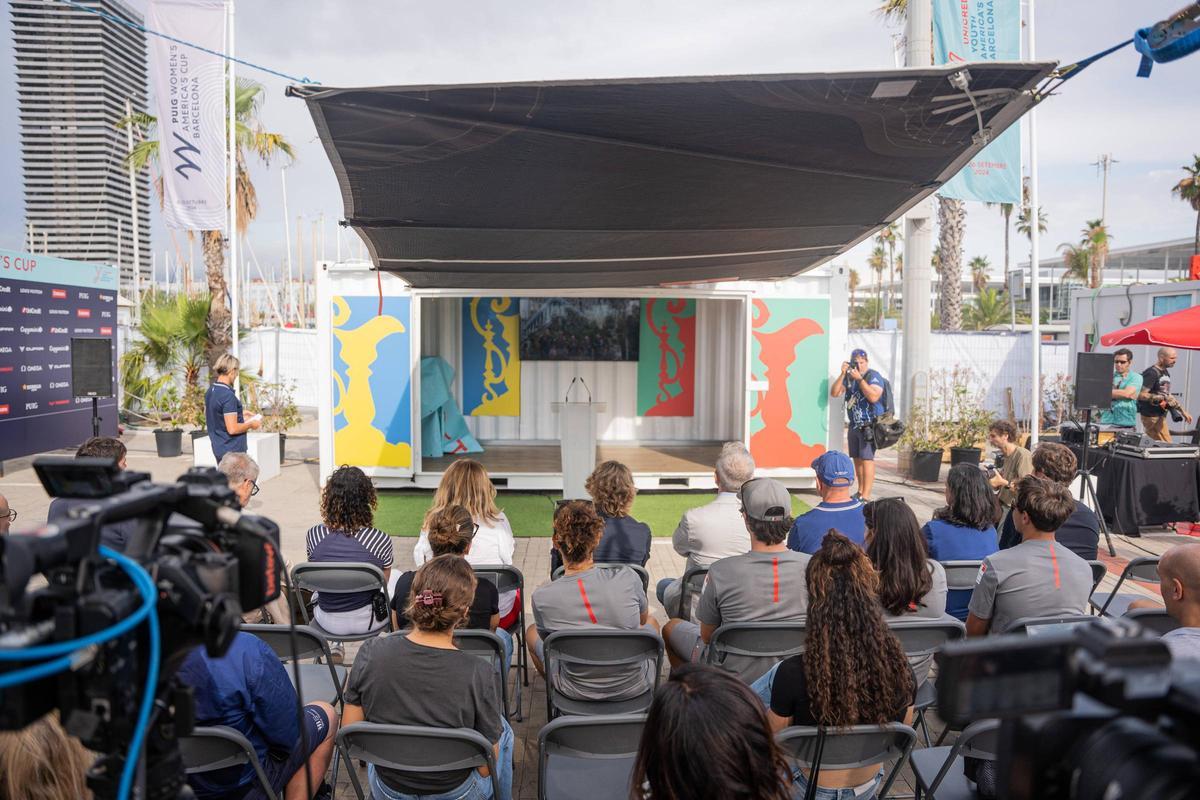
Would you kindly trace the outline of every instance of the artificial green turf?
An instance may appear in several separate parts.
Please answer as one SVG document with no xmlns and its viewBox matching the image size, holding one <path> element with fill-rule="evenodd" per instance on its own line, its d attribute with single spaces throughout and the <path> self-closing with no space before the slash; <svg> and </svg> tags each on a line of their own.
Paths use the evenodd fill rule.
<svg viewBox="0 0 1200 800">
<path fill-rule="evenodd" d="M 424 515 L 432 502 L 433 492 L 399 491 L 379 492 L 378 506 L 375 516 L 375 526 L 393 536 L 414 537 L 419 534 Z M 638 494 L 632 509 L 632 516 L 649 525 L 655 536 L 671 536 L 684 511 L 710 502 L 715 495 L 706 493 L 666 492 Z M 517 537 L 548 537 L 551 533 L 551 521 L 554 503 L 562 494 L 553 494 L 504 492 L 499 495 L 497 503 L 507 516 Z M 793 494 L 792 501 L 794 516 L 807 511 L 809 506 Z"/>
</svg>

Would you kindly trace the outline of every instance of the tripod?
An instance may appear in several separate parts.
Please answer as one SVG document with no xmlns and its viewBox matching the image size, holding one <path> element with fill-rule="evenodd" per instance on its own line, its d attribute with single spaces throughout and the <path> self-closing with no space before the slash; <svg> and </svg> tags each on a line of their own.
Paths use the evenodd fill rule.
<svg viewBox="0 0 1200 800">
<path fill-rule="evenodd" d="M 1090 434 L 1092 418 L 1092 409 L 1084 409 L 1083 444 L 1082 457 L 1078 466 L 1076 477 L 1081 479 L 1079 498 L 1081 502 L 1089 503 L 1095 509 L 1099 527 L 1105 538 L 1110 556 L 1116 556 L 1110 533 L 1101 510 L 1088 460 L 1090 445 Z"/>
</svg>

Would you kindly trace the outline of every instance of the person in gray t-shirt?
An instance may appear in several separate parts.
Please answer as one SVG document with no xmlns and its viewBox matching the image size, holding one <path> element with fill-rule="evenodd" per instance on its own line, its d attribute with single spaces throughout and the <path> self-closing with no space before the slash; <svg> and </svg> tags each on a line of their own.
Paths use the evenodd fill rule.
<svg viewBox="0 0 1200 800">
<path fill-rule="evenodd" d="M 1046 479 L 1030 475 L 1017 483 L 1016 502 L 1012 511 L 1015 524 L 1023 539 L 1021 545 L 989 555 L 982 563 L 968 609 L 967 632 L 970 637 L 1005 632 L 1021 618 L 1084 613 L 1093 586 L 1090 564 L 1055 540 L 1055 532 L 1075 511 L 1075 501 L 1065 487 Z"/>
<path fill-rule="evenodd" d="M 535 622 L 527 629 L 527 644 L 534 666 L 546 678 L 544 640 L 556 631 L 591 627 L 628 630 L 646 627 L 657 631 L 657 624 L 649 618 L 647 597 L 638 574 L 629 567 L 598 569 L 593 566 L 593 554 L 604 531 L 604 521 L 588 502 L 572 501 L 563 505 L 555 514 L 553 542 L 564 561 L 564 575 L 534 590 L 532 604 Z M 551 676 L 555 689 L 570 698 L 581 700 L 624 700 L 643 694 L 654 685 L 653 663 L 646 663 L 631 669 L 557 663 Z"/>
<path fill-rule="evenodd" d="M 1176 661 L 1189 660 L 1200 660 L 1200 543 L 1187 543 L 1172 547 L 1163 554 L 1158 565 L 1160 588 L 1163 604 L 1147 599 L 1136 600 L 1130 604 L 1130 610 L 1141 608 L 1163 608 L 1181 627 L 1161 636 Z"/>
<path fill-rule="evenodd" d="M 737 622 L 761 622 L 802 621 L 808 611 L 806 569 L 811 556 L 787 549 L 786 539 L 792 524 L 789 493 L 779 482 L 764 478 L 747 481 L 739 492 L 742 514 L 751 537 L 750 553 L 720 559 L 711 565 L 696 611 L 697 623 L 673 618 L 663 629 L 672 666 L 703 659 L 710 638 L 722 624 Z M 774 660 L 727 654 L 720 665 L 750 683 L 773 666 Z"/>
</svg>

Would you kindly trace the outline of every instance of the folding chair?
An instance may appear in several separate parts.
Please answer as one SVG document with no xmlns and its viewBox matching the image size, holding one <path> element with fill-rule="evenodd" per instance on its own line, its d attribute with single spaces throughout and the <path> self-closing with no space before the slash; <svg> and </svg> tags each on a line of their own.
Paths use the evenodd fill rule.
<svg viewBox="0 0 1200 800">
<path fill-rule="evenodd" d="M 685 571 L 681 579 L 681 593 L 679 599 L 679 618 L 687 621 L 691 621 L 692 609 L 691 605 L 693 596 L 698 598 L 701 593 L 709 571 L 709 567 L 694 567 Z"/>
<path fill-rule="evenodd" d="M 525 610 L 526 598 L 523 574 L 517 567 L 510 565 L 497 564 L 472 566 L 477 577 L 491 581 L 500 593 L 514 591 L 518 592 L 518 626 L 514 638 L 514 662 L 518 667 L 518 680 L 514 682 L 515 687 L 517 714 L 516 719 L 521 722 L 520 710 L 523 698 L 522 685 L 529 686 L 529 670 L 527 650 L 525 644 L 526 616 Z"/>
<path fill-rule="evenodd" d="M 502 671 L 504 647 L 499 635 L 489 630 L 471 629 L 456 629 L 453 633 L 455 645 L 461 650 L 480 657 L 493 667 L 496 673 L 499 693 L 506 716 L 512 716 L 518 721 L 522 720 L 519 707 L 515 712 L 509 710 L 507 687 L 507 676 Z"/>
<path fill-rule="evenodd" d="M 1099 587 L 1103 579 L 1107 574 L 1107 565 L 1098 560 L 1089 560 L 1088 563 L 1092 569 L 1093 581 L 1092 589 L 1089 598 Z"/>
<path fill-rule="evenodd" d="M 1068 633 L 1081 625 L 1090 624 L 1096 621 L 1096 616 L 1084 614 L 1049 616 L 1041 617 L 1027 617 L 1016 620 L 1004 633 L 1034 635 L 1040 635 Z"/>
<path fill-rule="evenodd" d="M 650 577 L 646 568 L 640 565 L 631 563 L 607 562 L 597 562 L 593 564 L 593 568 L 607 570 L 618 570 L 624 568 L 629 568 L 635 571 L 639 576 L 641 580 L 644 592 L 648 592 Z M 560 566 L 554 570 L 551 580 L 557 580 L 563 576 L 565 572 L 565 566 Z"/>
<path fill-rule="evenodd" d="M 359 800 L 368 800 L 370 789 L 365 794 L 354 766 L 354 760 L 365 761 L 375 766 L 415 773 L 439 773 L 468 768 L 489 767 L 494 799 L 500 797 L 500 787 L 492 743 L 475 730 L 463 728 L 453 729 L 360 722 L 341 728 L 336 738 L 338 752 L 345 761 L 352 785 Z"/>
<path fill-rule="evenodd" d="M 786 658 L 803 652 L 805 640 L 805 622 L 744 622 L 722 624 L 713 634 L 705 650 L 705 663 L 735 672 L 747 684 L 752 683 L 767 672 L 777 663 Z M 739 670 L 730 669 L 725 663 L 728 656 L 742 656 L 756 659 L 755 663 Z"/>
<path fill-rule="evenodd" d="M 947 587 L 949 591 L 966 590 L 973 591 L 982 561 L 978 560 L 957 560 L 955 561 L 940 561 L 946 573 Z"/>
<path fill-rule="evenodd" d="M 909 757 L 916 739 L 916 732 L 909 726 L 894 722 L 883 725 L 857 725 L 845 729 L 825 730 L 822 744 L 818 745 L 822 729 L 815 727 L 790 726 L 778 733 L 775 738 L 787 757 L 799 766 L 818 769 L 817 783 L 820 784 L 819 770 L 851 769 L 895 760 L 894 766 L 885 775 L 876 796 L 884 798 Z"/>
<path fill-rule="evenodd" d="M 1157 636 L 1161 636 L 1180 627 L 1180 623 L 1169 615 L 1164 608 L 1144 608 L 1130 610 L 1125 613 L 1125 617 L 1136 621 L 1145 629 Z"/>
<path fill-rule="evenodd" d="M 377 565 L 363 562 L 305 562 L 293 566 L 291 582 L 296 602 L 307 625 L 329 642 L 343 642 L 364 641 L 391 630 L 390 612 L 384 625 L 372 631 L 359 634 L 332 634 L 310 618 L 306 606 L 300 601 L 299 592 L 303 590 L 327 594 L 348 594 L 386 590 L 386 583 L 383 572 Z"/>
<path fill-rule="evenodd" d="M 270 800 L 278 800 L 278 796 L 272 787 L 252 745 L 240 732 L 225 726 L 195 727 L 191 734 L 179 737 L 178 743 L 186 775 L 197 774 L 248 764 L 252 766 L 265 795 Z"/>
<path fill-rule="evenodd" d="M 945 616 L 941 619 L 902 619 L 889 622 L 889 628 L 900 641 L 909 659 L 931 657 L 947 642 L 965 638 L 965 625 L 951 616 Z M 925 713 L 936 702 L 936 688 L 933 680 L 926 678 L 917 689 L 914 705 L 916 724 L 920 728 L 926 748 L 931 745 Z"/>
<path fill-rule="evenodd" d="M 538 800 L 590 800 L 594 798 L 620 798 L 629 796 L 631 778 L 646 716 L 641 714 L 582 717 L 562 717 L 552 721 L 540 730 L 538 741 L 539 767 Z"/>
<path fill-rule="evenodd" d="M 995 762 L 997 757 L 1000 720 L 981 720 L 971 724 L 964 729 L 953 746 L 947 746 L 914 750 L 910 755 L 910 764 L 916 780 L 916 800 L 925 795 L 932 800 L 973 800 L 976 796 L 965 775 L 965 757 Z"/>
<path fill-rule="evenodd" d="M 649 707 L 659 683 L 665 645 L 657 632 L 643 629 L 627 630 L 585 628 L 556 631 L 544 640 L 546 683 L 547 720 L 552 720 L 561 714 L 574 715 L 625 714 L 643 712 Z M 631 674 L 649 661 L 654 665 L 652 686 L 636 696 L 620 700 L 580 700 L 565 696 L 557 687 L 555 678 L 561 671 L 591 677 L 601 677 L 606 673 Z"/>
<path fill-rule="evenodd" d="M 1112 592 L 1106 593 L 1094 593 L 1089 600 L 1089 604 L 1099 616 L 1121 616 L 1128 610 L 1129 604 L 1141 596 L 1136 594 L 1119 594 L 1120 589 L 1126 580 L 1131 580 L 1150 583 L 1157 583 L 1159 579 L 1158 572 L 1159 557 L 1156 556 L 1133 558 L 1123 570 Z"/>
<path fill-rule="evenodd" d="M 288 625 L 262 624 L 243 624 L 240 629 L 261 639 L 273 650 L 283 663 L 288 664 L 294 660 L 315 659 L 316 663 L 298 664 L 301 683 L 299 690 L 302 702 L 324 701 L 334 705 L 341 705 L 343 701 L 342 692 L 348 671 L 348 667 L 333 664 L 330 651 L 325 638 L 310 626 L 295 626 L 296 652 L 292 648 L 292 640 Z M 295 684 L 295 675 L 290 665 L 287 670 L 289 678 Z"/>
</svg>

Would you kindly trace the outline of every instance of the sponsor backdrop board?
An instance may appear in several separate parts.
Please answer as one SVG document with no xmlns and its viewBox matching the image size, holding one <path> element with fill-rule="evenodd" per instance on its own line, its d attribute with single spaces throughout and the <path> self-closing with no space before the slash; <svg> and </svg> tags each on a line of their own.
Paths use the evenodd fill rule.
<svg viewBox="0 0 1200 800">
<path fill-rule="evenodd" d="M 65 447 L 74 447 L 92 434 L 91 400 L 72 397 L 70 340 L 73 336 L 114 339 L 113 381 L 115 387 L 115 336 L 117 321 L 117 271 L 113 266 L 68 261 L 47 256 L 0 250 L 0 461 Z M 100 399 L 101 434 L 117 435 L 116 398 Z"/>
</svg>

